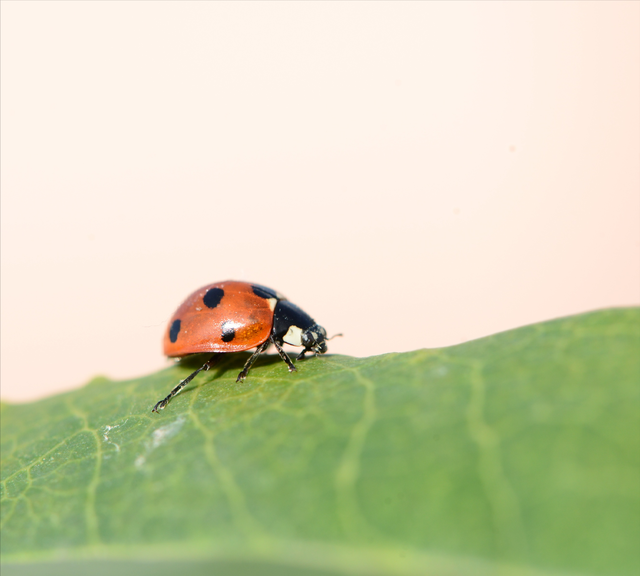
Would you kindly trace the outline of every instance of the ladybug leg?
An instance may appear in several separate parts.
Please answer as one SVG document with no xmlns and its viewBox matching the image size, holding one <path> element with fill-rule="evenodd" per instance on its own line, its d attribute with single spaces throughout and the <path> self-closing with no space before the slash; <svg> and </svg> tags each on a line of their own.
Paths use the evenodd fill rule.
<svg viewBox="0 0 640 576">
<path fill-rule="evenodd" d="M 280 344 L 275 338 L 271 337 L 271 342 L 273 343 L 281 358 L 287 365 L 290 372 L 298 371 L 293 364 L 291 360 Z"/>
<path fill-rule="evenodd" d="M 305 359 L 305 354 L 308 352 L 310 352 L 310 350 L 305 348 L 301 352 L 296 358 L 297 362 L 299 360 Z"/>
<path fill-rule="evenodd" d="M 259 345 L 256 350 L 252 355 L 247 361 L 243 369 L 238 376 L 236 382 L 242 382 L 246 378 L 251 367 L 255 361 L 256 361 L 260 354 L 264 352 L 271 342 L 267 339 L 263 344 Z"/>
<path fill-rule="evenodd" d="M 171 399 L 179 393 L 199 372 L 209 370 L 217 361 L 222 355 L 218 353 L 211 357 L 205 364 L 179 383 L 176 387 L 173 388 L 167 397 L 155 404 L 155 405 L 152 411 L 157 413 L 167 405 Z"/>
</svg>

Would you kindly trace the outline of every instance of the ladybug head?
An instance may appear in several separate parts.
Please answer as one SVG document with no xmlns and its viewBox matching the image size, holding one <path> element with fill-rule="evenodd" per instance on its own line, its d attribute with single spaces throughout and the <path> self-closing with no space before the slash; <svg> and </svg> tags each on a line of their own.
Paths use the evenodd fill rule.
<svg viewBox="0 0 640 576">
<path fill-rule="evenodd" d="M 316 323 L 302 332 L 301 337 L 301 341 L 306 351 L 311 351 L 317 354 L 323 354 L 327 352 L 326 337 L 326 330 L 317 324 Z"/>
</svg>

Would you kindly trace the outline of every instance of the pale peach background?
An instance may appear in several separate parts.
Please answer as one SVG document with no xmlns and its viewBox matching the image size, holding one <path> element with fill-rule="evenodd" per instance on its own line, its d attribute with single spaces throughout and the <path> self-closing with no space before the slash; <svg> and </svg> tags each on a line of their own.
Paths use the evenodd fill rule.
<svg viewBox="0 0 640 576">
<path fill-rule="evenodd" d="M 598 308 L 640 304 L 640 4 L 636 2 L 365 3 L 3 2 L 1 7 L 2 267 L 2 399 L 24 400 L 79 386 L 97 373 L 127 379 L 165 366 L 159 342 L 167 320 L 185 296 L 203 284 L 224 279 L 246 279 L 277 288 L 315 317 L 331 333 L 342 331 L 346 337 L 330 342 L 330 351 L 357 356 L 449 345 L 530 323 Z"/>
</svg>

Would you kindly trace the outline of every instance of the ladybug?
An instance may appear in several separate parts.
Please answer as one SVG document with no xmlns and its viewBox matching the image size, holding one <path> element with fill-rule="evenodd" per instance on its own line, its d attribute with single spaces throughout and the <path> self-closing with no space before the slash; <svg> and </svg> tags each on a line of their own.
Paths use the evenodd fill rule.
<svg viewBox="0 0 640 576">
<path fill-rule="evenodd" d="M 297 370 L 283 347 L 283 343 L 304 347 L 296 360 L 304 359 L 305 353 L 324 354 L 327 350 L 325 329 L 317 324 L 309 315 L 276 291 L 261 285 L 237 281 L 225 281 L 207 285 L 192 293 L 173 314 L 165 333 L 163 345 L 165 355 L 172 357 L 181 357 L 197 353 L 215 352 L 213 356 L 203 365 L 176 386 L 167 397 L 155 404 L 153 412 L 163 409 L 200 371 L 210 369 L 223 353 L 235 352 L 256 348 L 237 378 L 237 382 L 242 382 L 257 359 L 272 343 L 291 373 Z"/>
</svg>

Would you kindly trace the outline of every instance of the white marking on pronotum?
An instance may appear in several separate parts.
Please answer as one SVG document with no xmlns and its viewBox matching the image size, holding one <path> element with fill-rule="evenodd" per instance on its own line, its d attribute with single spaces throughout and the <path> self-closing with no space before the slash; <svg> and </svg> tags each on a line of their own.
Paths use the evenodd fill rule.
<svg viewBox="0 0 640 576">
<path fill-rule="evenodd" d="M 144 453 L 139 455 L 134 462 L 136 468 L 141 469 L 146 462 L 146 459 L 152 451 L 159 447 L 169 439 L 175 436 L 181 429 L 185 421 L 185 416 L 181 415 L 174 421 L 164 426 L 158 428 L 152 432 L 151 437 L 146 440 Z"/>
<path fill-rule="evenodd" d="M 302 346 L 302 330 L 298 327 L 293 325 L 289 327 L 287 332 L 283 338 L 283 341 L 291 345 L 298 346 Z"/>
<path fill-rule="evenodd" d="M 271 311 L 274 311 L 277 303 L 279 301 L 275 298 L 268 298 L 267 301 Z"/>
</svg>

